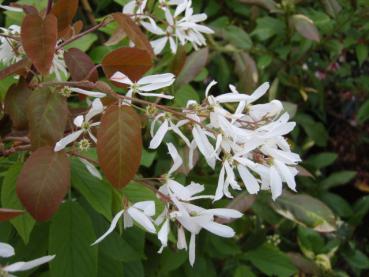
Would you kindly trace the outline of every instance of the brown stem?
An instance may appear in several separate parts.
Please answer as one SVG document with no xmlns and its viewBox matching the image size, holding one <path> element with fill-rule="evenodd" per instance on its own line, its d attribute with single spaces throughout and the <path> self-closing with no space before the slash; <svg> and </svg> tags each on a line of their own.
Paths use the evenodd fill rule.
<svg viewBox="0 0 369 277">
<path fill-rule="evenodd" d="M 27 137 L 26 136 L 22 137 L 17 137 L 10 136 L 6 137 L 2 140 L 5 141 L 17 141 L 29 144 L 30 143 L 30 139 Z"/>
<path fill-rule="evenodd" d="M 88 0 L 81 0 L 82 4 L 83 7 L 86 12 L 88 18 L 92 25 L 97 25 L 96 19 L 95 19 L 93 11 L 90 4 Z"/>
<path fill-rule="evenodd" d="M 95 160 L 85 156 L 75 151 L 74 151 L 70 150 L 72 151 L 67 151 L 67 153 L 73 156 L 75 156 L 86 160 L 90 162 L 91 163 L 96 164 L 94 165 L 99 165 L 98 161 Z"/>
<path fill-rule="evenodd" d="M 15 146 L 9 149 L 6 149 L 0 152 L 0 156 L 8 156 L 12 154 L 17 152 L 29 150 L 31 149 L 31 145 L 27 144 L 28 145 L 23 145 Z"/>
<path fill-rule="evenodd" d="M 47 4 L 46 14 L 49 14 L 50 13 L 52 8 L 53 0 L 48 0 L 48 6 Z"/>
<path fill-rule="evenodd" d="M 82 37 L 89 33 L 93 32 L 104 26 L 108 25 L 111 21 L 110 19 L 108 20 L 107 21 L 108 17 L 106 17 L 98 24 L 92 27 L 81 33 L 80 33 L 73 37 L 68 40 L 65 41 L 57 46 L 56 50 L 60 50 L 61 49 L 66 45 L 67 45 L 76 40 L 77 40 Z"/>
</svg>

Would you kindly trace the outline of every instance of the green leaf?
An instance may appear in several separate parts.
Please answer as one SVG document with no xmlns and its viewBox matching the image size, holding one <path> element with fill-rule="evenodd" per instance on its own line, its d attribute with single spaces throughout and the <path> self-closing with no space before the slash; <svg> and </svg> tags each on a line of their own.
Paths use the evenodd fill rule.
<svg viewBox="0 0 369 277">
<path fill-rule="evenodd" d="M 105 216 L 109 221 L 112 217 L 112 190 L 110 185 L 104 181 L 97 178 L 89 173 L 85 167 L 80 161 L 76 159 L 72 159 L 72 163 L 71 180 L 72 186 L 77 189 L 95 210 Z"/>
<path fill-rule="evenodd" d="M 1 191 L 1 201 L 2 207 L 23 210 L 24 208 L 18 198 L 16 194 L 16 181 L 22 167 L 22 164 L 16 163 L 7 170 L 5 174 Z M 35 224 L 35 220 L 27 213 L 19 216 L 15 218 L 10 221 L 11 223 L 17 231 L 19 235 L 26 244 L 28 244 L 31 233 Z"/>
<path fill-rule="evenodd" d="M 269 244 L 265 244 L 254 250 L 248 251 L 242 255 L 243 259 L 249 261 L 262 272 L 268 276 L 289 277 L 297 272 L 297 268 L 293 265 L 286 254 L 285 254 L 275 247 Z"/>
<path fill-rule="evenodd" d="M 143 148 L 142 151 L 141 163 L 140 164 L 145 167 L 150 167 L 154 161 L 156 157 L 157 152 L 150 152 Z"/>
<path fill-rule="evenodd" d="M 74 277 L 87 276 L 92 277 L 97 276 L 97 247 L 91 247 L 91 243 L 95 241 L 96 237 L 93 228 L 91 220 L 86 213 L 77 202 L 69 201 L 63 204 L 51 223 L 50 229 L 49 246 L 49 253 L 57 255 L 56 257 L 50 264 L 50 271 L 53 277 Z"/>
<path fill-rule="evenodd" d="M 299 226 L 298 231 L 298 243 L 300 247 L 301 250 L 305 256 L 311 259 L 315 259 L 315 255 L 320 254 L 321 249 L 323 249 L 324 245 L 324 240 L 320 235 L 319 233 L 311 229 Z"/>
<path fill-rule="evenodd" d="M 307 134 L 317 145 L 321 147 L 325 147 L 327 145 L 328 137 L 328 133 L 324 126 L 321 122 L 317 122 L 310 116 L 306 114 L 297 114 L 294 119 L 298 124 L 302 126 L 304 130 Z"/>
<path fill-rule="evenodd" d="M 356 225 L 362 222 L 362 220 L 366 215 L 369 211 L 369 196 L 365 196 L 361 198 L 354 204 L 353 209 L 353 216 L 349 219 L 350 224 Z"/>
<path fill-rule="evenodd" d="M 295 222 L 304 226 L 312 228 L 319 232 L 333 232 L 336 228 L 336 222 L 335 217 L 333 213 L 324 203 L 317 199 L 305 194 L 297 194 L 285 193 L 275 201 L 272 205 L 276 212 L 289 219 Z"/>
<path fill-rule="evenodd" d="M 357 119 L 360 124 L 362 124 L 368 120 L 369 118 L 369 100 L 367 100 L 361 105 L 357 114 Z"/>
<path fill-rule="evenodd" d="M 322 0 L 326 10 L 328 14 L 332 16 L 333 17 L 337 16 L 337 15 L 341 10 L 342 9 L 340 5 L 337 0 Z"/>
<path fill-rule="evenodd" d="M 353 211 L 349 203 L 342 197 L 336 194 L 330 193 L 322 193 L 324 194 L 320 195 L 320 199 L 326 203 L 338 216 L 343 217 L 349 217 L 352 215 Z"/>
<path fill-rule="evenodd" d="M 292 23 L 296 30 L 304 37 L 310 40 L 312 40 L 318 42 L 320 41 L 320 37 L 319 32 L 316 27 L 314 23 L 311 19 L 304 15 L 300 14 L 296 14 L 291 17 L 291 19 Z"/>
<path fill-rule="evenodd" d="M 186 107 L 187 101 L 190 100 L 194 100 L 198 102 L 199 103 L 200 102 L 200 98 L 198 93 L 196 90 L 195 91 L 191 85 L 186 85 L 182 86 L 177 90 L 175 94 L 175 98 L 174 102 L 176 106 L 182 107 Z"/>
<path fill-rule="evenodd" d="M 369 258 L 361 251 L 357 249 L 350 249 L 349 251 L 345 251 L 342 253 L 344 258 L 348 263 L 354 270 L 360 270 L 369 269 Z"/>
<path fill-rule="evenodd" d="M 233 276 L 234 277 L 256 277 L 256 276 L 252 271 L 250 267 L 243 265 L 241 265 L 237 267 Z"/>
<path fill-rule="evenodd" d="M 314 155 L 310 156 L 307 160 L 304 161 L 304 163 L 314 168 L 319 169 L 326 167 L 330 165 L 336 160 L 338 155 L 336 153 L 328 152 L 324 152 Z"/>
<path fill-rule="evenodd" d="M 170 249 L 166 248 L 163 252 L 160 257 L 160 274 L 164 275 L 169 273 L 171 271 L 175 270 L 185 263 L 186 262 L 187 262 L 188 257 L 188 253 L 185 251 L 179 251 L 179 250 L 174 252 Z"/>
<path fill-rule="evenodd" d="M 236 47 L 241 49 L 248 50 L 252 47 L 252 42 L 250 36 L 242 29 L 236 26 L 232 25 L 224 29 L 223 37 Z"/>
<path fill-rule="evenodd" d="M 60 139 L 64 134 L 65 127 L 67 122 L 68 111 L 66 98 L 47 87 L 34 90 L 29 98 L 27 107 L 28 121 L 29 119 L 30 136 L 33 149 L 46 145 L 54 145 L 56 141 Z"/>
<path fill-rule="evenodd" d="M 357 173 L 354 171 L 339 171 L 341 172 L 336 172 L 332 174 L 321 182 L 321 187 L 326 190 L 330 189 L 331 188 L 339 186 L 344 185 L 349 182 L 355 177 Z"/>
<path fill-rule="evenodd" d="M 123 263 L 115 260 L 104 254 L 100 253 L 99 252 L 98 263 L 99 261 L 98 272 L 98 277 L 120 277 L 124 276 Z"/>
<path fill-rule="evenodd" d="M 264 41 L 278 34 L 278 35 L 282 35 L 284 33 L 285 27 L 285 26 L 282 20 L 267 16 L 259 18 L 256 21 L 257 25 L 253 32 L 251 34 L 252 36 L 256 36 L 262 41 Z"/>
<path fill-rule="evenodd" d="M 365 62 L 368 57 L 368 52 L 369 50 L 367 45 L 363 44 L 358 44 L 355 48 L 357 58 L 360 66 Z"/>
<path fill-rule="evenodd" d="M 84 52 L 86 52 L 98 38 L 96 34 L 90 33 L 84 36 L 79 39 L 72 42 L 65 47 L 65 49 L 77 48 Z"/>
</svg>

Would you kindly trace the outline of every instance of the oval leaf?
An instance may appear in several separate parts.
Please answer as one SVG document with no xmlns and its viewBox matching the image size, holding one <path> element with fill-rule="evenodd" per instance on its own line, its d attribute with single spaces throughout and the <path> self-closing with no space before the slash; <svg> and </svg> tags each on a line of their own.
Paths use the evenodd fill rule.
<svg viewBox="0 0 369 277">
<path fill-rule="evenodd" d="M 119 26 L 129 38 L 135 45 L 137 48 L 142 49 L 146 51 L 153 57 L 154 53 L 150 43 L 147 37 L 141 30 L 137 24 L 128 16 L 122 13 L 113 13 L 112 15 L 115 20 L 118 24 Z"/>
<path fill-rule="evenodd" d="M 76 81 L 89 80 L 93 82 L 96 82 L 98 78 L 98 73 L 93 62 L 90 57 L 79 49 L 75 48 L 71 48 L 66 52 L 64 54 L 64 59 L 73 80 Z"/>
<path fill-rule="evenodd" d="M 202 70 L 206 65 L 208 60 L 208 56 L 209 52 L 207 48 L 204 48 L 194 52 L 192 54 L 188 56 L 184 65 L 176 80 L 176 85 L 181 85 L 186 84 L 193 80 Z"/>
<path fill-rule="evenodd" d="M 41 74 L 46 75 L 48 74 L 51 67 L 57 41 L 57 20 L 55 16 L 51 14 L 47 15 L 44 20 L 41 16 L 32 14 L 28 14 L 24 18 L 21 29 L 21 39 L 23 47 L 27 55 L 31 60 L 36 68 Z"/>
<path fill-rule="evenodd" d="M 28 120 L 30 131 L 31 144 L 33 149 L 46 145 L 52 145 L 63 136 L 65 127 L 67 122 L 68 111 L 66 98 L 52 91 L 48 88 L 41 88 L 41 89 L 34 90 L 29 98 L 27 108 Z"/>
<path fill-rule="evenodd" d="M 26 110 L 27 104 L 28 99 L 31 94 L 31 90 L 27 86 L 26 82 L 21 82 L 18 84 L 13 84 L 7 92 L 5 99 L 5 111 L 10 117 L 12 121 L 12 127 L 17 130 L 27 129 L 28 123 L 26 114 L 24 111 Z"/>
<path fill-rule="evenodd" d="M 324 203 L 317 199 L 305 194 L 297 194 L 285 193 L 277 199 L 272 205 L 276 212 L 289 219 L 295 222 L 304 226 L 312 228 L 319 232 L 331 232 L 336 230 L 336 221 L 335 217 L 333 213 Z"/>
<path fill-rule="evenodd" d="M 78 0 L 58 0 L 52 9 L 52 14 L 54 14 L 57 18 L 58 30 L 59 34 L 63 33 L 64 31 L 68 29 L 72 22 L 77 12 L 78 8 Z"/>
<path fill-rule="evenodd" d="M 293 25 L 298 32 L 304 37 L 311 40 L 318 42 L 320 41 L 320 37 L 319 32 L 316 27 L 313 21 L 305 15 L 298 14 L 292 16 L 292 21 Z"/>
<path fill-rule="evenodd" d="M 135 175 L 139 167 L 141 158 L 142 144 L 140 118 L 139 116 L 131 107 L 127 106 L 118 107 L 116 104 L 108 108 L 102 118 L 100 127 L 97 136 L 98 140 L 97 145 L 97 152 L 100 165 L 107 178 L 115 187 L 120 188 L 124 187 Z"/>
<path fill-rule="evenodd" d="M 17 180 L 17 186 L 16 188 L 18 196 L 24 206 L 36 220 L 41 221 L 47 220 L 57 211 L 60 204 L 68 191 L 70 184 L 70 163 L 66 154 L 62 151 L 58 152 L 54 152 L 52 147 L 46 147 L 39 148 L 39 149 L 32 153 L 25 163 Z"/>
<path fill-rule="evenodd" d="M 11 209 L 1 208 L 0 209 L 0 222 L 2 221 L 6 221 L 16 217 L 22 214 L 25 211 Z"/>
<path fill-rule="evenodd" d="M 152 60 L 148 52 L 144 50 L 136 48 L 120 48 L 111 52 L 105 56 L 102 62 L 103 69 L 107 78 L 110 78 L 115 72 L 120 71 L 127 75 L 131 80 L 135 81 L 141 78 L 145 72 L 146 72 L 151 68 L 152 64 Z M 120 83 L 114 82 L 118 86 L 123 86 Z"/>
<path fill-rule="evenodd" d="M 14 74 L 16 74 L 20 75 L 24 73 L 31 64 L 31 61 L 27 58 L 25 58 L 11 65 L 4 68 L 5 69 L 0 70 L 0 80 L 2 80 L 5 78 Z"/>
</svg>

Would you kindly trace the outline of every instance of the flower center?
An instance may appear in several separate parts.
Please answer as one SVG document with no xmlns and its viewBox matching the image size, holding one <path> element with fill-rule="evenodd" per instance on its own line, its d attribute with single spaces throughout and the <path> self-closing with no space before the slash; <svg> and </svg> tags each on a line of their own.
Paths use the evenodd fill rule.
<svg viewBox="0 0 369 277">
<path fill-rule="evenodd" d="M 78 146 L 81 151 L 85 151 L 89 149 L 90 147 L 90 143 L 87 139 L 83 139 L 79 141 Z"/>
</svg>

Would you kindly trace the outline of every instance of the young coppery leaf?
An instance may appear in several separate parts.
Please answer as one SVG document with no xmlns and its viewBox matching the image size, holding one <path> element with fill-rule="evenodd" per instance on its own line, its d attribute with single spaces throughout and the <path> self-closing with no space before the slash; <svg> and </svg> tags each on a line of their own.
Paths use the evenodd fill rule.
<svg viewBox="0 0 369 277">
<path fill-rule="evenodd" d="M 122 72 L 128 76 L 131 80 L 135 81 L 141 78 L 152 66 L 152 59 L 150 55 L 147 51 L 141 49 L 135 48 L 124 48 L 126 47 L 114 50 L 104 57 L 102 64 L 105 75 L 109 78 L 118 71 Z M 121 87 L 125 85 L 119 83 L 115 82 L 114 84 Z"/>
<path fill-rule="evenodd" d="M 153 57 L 154 53 L 150 43 L 147 37 L 130 17 L 122 13 L 113 13 L 112 15 L 115 20 L 118 24 L 119 28 L 121 28 L 126 34 L 130 40 L 134 43 L 137 48 L 145 50 Z"/>
<path fill-rule="evenodd" d="M 12 127 L 17 130 L 23 130 L 27 128 L 28 124 L 26 113 L 24 111 L 26 110 L 28 99 L 31 94 L 31 90 L 27 86 L 26 82 L 20 82 L 20 83 L 12 85 L 7 92 L 5 99 L 5 112 L 10 116 L 12 123 Z"/>
<path fill-rule="evenodd" d="M 58 31 L 58 32 L 61 36 L 65 31 L 68 31 L 69 27 L 72 23 L 73 19 L 77 13 L 79 1 L 77 0 L 58 0 L 54 6 L 53 7 L 51 12 L 57 17 Z"/>
<path fill-rule="evenodd" d="M 57 20 L 55 16 L 51 14 L 47 15 L 44 20 L 41 16 L 32 14 L 28 14 L 24 18 L 21 29 L 21 39 L 23 47 L 27 55 L 31 60 L 36 68 L 41 74 L 45 75 L 49 74 L 50 67 L 51 67 L 57 41 Z"/>
<path fill-rule="evenodd" d="M 72 48 L 64 53 L 64 59 L 73 80 L 76 81 L 89 80 L 93 82 L 96 82 L 98 78 L 98 73 L 93 62 L 90 57 L 79 49 L 75 48 Z"/>
<path fill-rule="evenodd" d="M 131 107 L 125 106 L 111 105 L 102 118 L 100 127 L 97 136 L 97 150 L 99 163 L 108 180 L 117 188 L 121 188 L 127 185 L 129 181 L 133 179 L 139 167 L 141 158 L 142 145 L 140 117 Z"/>
<path fill-rule="evenodd" d="M 17 194 L 20 200 L 29 213 L 38 221 L 44 221 L 49 219 L 57 211 L 60 204 L 64 198 L 70 186 L 70 162 L 63 151 L 58 152 L 54 152 L 52 148 L 53 147 L 45 146 L 32 153 L 25 163 L 17 180 Z"/>
<path fill-rule="evenodd" d="M 27 108 L 28 124 L 29 124 L 31 143 L 33 149 L 46 145 L 54 145 L 64 134 L 65 127 L 67 122 L 68 111 L 66 98 L 48 88 L 41 88 L 32 92 L 31 96 L 29 98 Z"/>
<path fill-rule="evenodd" d="M 7 77 L 15 74 L 19 74 L 22 75 L 31 64 L 31 61 L 27 58 L 25 58 L 21 60 L 1 70 L 0 71 L 0 80 L 2 80 Z"/>
<path fill-rule="evenodd" d="M 12 209 L 2 208 L 0 208 L 0 222 L 9 220 L 14 218 L 24 213 L 24 211 Z"/>
</svg>

